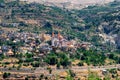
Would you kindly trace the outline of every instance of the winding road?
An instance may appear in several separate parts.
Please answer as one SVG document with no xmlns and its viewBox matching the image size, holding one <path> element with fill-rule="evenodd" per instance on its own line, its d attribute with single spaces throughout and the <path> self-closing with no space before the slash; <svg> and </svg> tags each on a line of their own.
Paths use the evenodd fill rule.
<svg viewBox="0 0 120 80">
<path fill-rule="evenodd" d="M 13 74 L 21 74 L 26 75 L 30 74 L 34 75 L 43 74 L 49 74 L 49 70 L 48 72 L 47 68 L 43 68 L 39 67 L 34 70 L 29 69 L 31 68 L 25 69 L 18 69 L 20 70 L 15 69 L 1 68 L 0 67 L 0 72 L 9 72 Z M 79 67 L 80 66 L 75 66 L 68 69 L 70 69 L 76 72 L 85 71 L 89 70 L 88 69 L 96 71 L 101 70 L 110 69 L 117 68 L 115 69 L 120 68 L 120 64 L 115 64 L 117 65 L 113 65 L 101 66 L 91 66 L 93 67 L 89 66 L 87 67 L 83 66 Z M 54 74 L 65 71 L 69 70 L 67 69 L 60 69 L 52 68 L 52 73 Z"/>
<path fill-rule="evenodd" d="M 89 66 L 87 67 L 83 66 L 79 67 L 80 66 L 75 66 L 68 69 L 70 69 L 74 71 L 74 72 L 87 71 L 88 71 L 89 68 L 92 72 L 93 71 L 103 70 L 117 68 L 115 69 L 120 68 L 120 64 L 115 64 L 117 65 L 113 65 L 101 66 L 91 66 L 93 67 Z M 37 68 L 34 72 L 36 74 L 44 73 L 48 73 L 48 70 L 45 68 L 39 68 L 41 67 Z M 55 74 L 61 72 L 69 70 L 67 69 L 60 69 L 52 68 L 52 73 Z"/>
</svg>

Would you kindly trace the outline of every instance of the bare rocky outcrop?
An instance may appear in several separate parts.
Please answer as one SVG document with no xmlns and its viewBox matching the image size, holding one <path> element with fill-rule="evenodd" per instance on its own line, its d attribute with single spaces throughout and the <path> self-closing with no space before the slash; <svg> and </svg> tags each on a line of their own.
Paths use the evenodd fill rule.
<svg viewBox="0 0 120 80">
<path fill-rule="evenodd" d="M 23 1 L 27 1 L 31 3 L 32 2 L 36 2 L 49 6 L 56 6 L 69 9 L 79 9 L 89 6 L 89 5 L 102 4 L 108 3 L 113 1 L 115 0 L 20 0 Z"/>
</svg>

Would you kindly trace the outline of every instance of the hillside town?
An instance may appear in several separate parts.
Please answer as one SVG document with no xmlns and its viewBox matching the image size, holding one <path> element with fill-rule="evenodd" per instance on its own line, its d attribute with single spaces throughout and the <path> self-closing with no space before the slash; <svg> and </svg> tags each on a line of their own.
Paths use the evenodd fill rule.
<svg viewBox="0 0 120 80">
<path fill-rule="evenodd" d="M 119 0 L 89 0 L 83 1 L 85 0 L 72 0 L 74 1 L 66 0 L 60 0 L 62 1 L 54 0 L 49 1 L 45 0 L 0 0 L 0 80 L 40 80 L 120 80 L 120 15 L 120 4 Z"/>
<path fill-rule="evenodd" d="M 0 42 L 1 40 L 0 45 L 1 43 L 0 48 L 0 54 L 3 54 L 7 56 L 14 56 L 14 53 L 21 54 L 19 53 L 24 53 L 22 54 L 29 52 L 35 53 L 39 53 L 39 55 L 43 55 L 49 53 L 49 52 L 54 50 L 57 51 L 70 51 L 72 52 L 77 51 L 75 50 L 79 47 L 86 49 L 89 49 L 90 47 L 90 43 L 85 42 L 81 43 L 76 42 L 78 41 L 72 40 L 69 41 L 63 37 L 60 33 L 59 31 L 58 34 L 55 34 L 53 31 L 52 34 L 46 34 L 44 33 L 38 34 L 26 32 L 18 33 L 20 32 L 5 32 L 4 30 L 0 30 Z"/>
<path fill-rule="evenodd" d="M 80 48 L 84 50 L 88 50 L 91 48 L 91 44 L 87 42 L 82 42 L 80 43 L 75 40 L 68 40 L 58 32 L 57 34 L 53 32 L 51 33 L 53 34 L 47 34 L 43 33 L 39 34 L 26 32 L 21 32 L 9 31 L 7 32 L 1 29 L 0 32 L 0 53 L 1 57 L 3 54 L 5 57 L 6 58 L 1 61 L 0 60 L 1 64 L 3 64 L 4 62 L 5 65 L 0 65 L 0 71 L 2 71 L 0 75 L 1 76 L 0 79 L 4 79 L 2 78 L 11 79 L 43 79 L 52 80 L 56 79 L 56 73 L 59 77 L 59 79 L 61 79 L 66 80 L 64 79 L 68 76 L 68 72 L 69 70 L 65 68 L 60 68 L 56 69 L 57 66 L 53 65 L 47 65 L 44 63 L 40 64 L 43 60 L 40 62 L 38 63 L 41 65 L 36 64 L 36 62 L 33 63 L 35 63 L 34 65 L 31 61 L 30 64 L 28 60 L 26 63 L 26 57 L 21 57 L 24 62 L 22 65 L 18 64 L 20 62 L 19 57 L 17 60 L 17 56 L 15 55 L 21 54 L 26 55 L 31 54 L 31 53 L 35 55 L 30 57 L 35 60 L 32 61 L 37 61 L 43 57 L 52 53 L 49 53 L 52 51 L 56 53 L 63 52 L 61 51 L 68 52 L 69 52 L 73 54 L 76 52 L 77 48 Z M 74 79 L 81 79 L 86 80 L 86 79 L 89 74 L 88 66 L 82 66 L 78 63 L 80 62 L 76 60 L 75 62 L 72 62 L 72 67 L 70 68 L 71 74 L 74 74 Z M 108 72 L 106 69 L 109 69 L 114 68 L 113 71 L 116 71 L 117 67 L 119 69 L 119 65 L 110 65 L 113 67 L 108 66 L 104 66 L 102 67 L 96 66 L 97 67 L 90 66 L 90 67 L 93 72 L 96 71 L 104 80 L 104 75 L 108 74 Z M 76 64 L 79 64 L 79 66 L 76 66 Z M 118 72 L 115 73 L 119 74 L 119 71 Z M 4 75 L 8 75 L 6 76 L 4 78 Z M 103 67 L 106 68 L 104 70 Z M 40 67 L 43 66 L 44 64 L 44 67 Z M 79 67 L 80 65 L 81 67 Z M 3 78 L 2 77 L 3 74 Z M 6 59 L 7 58 L 9 59 Z M 6 73 L 3 73 L 4 72 Z M 9 72 L 11 73 L 8 73 Z M 91 73 L 92 75 L 92 72 Z"/>
</svg>

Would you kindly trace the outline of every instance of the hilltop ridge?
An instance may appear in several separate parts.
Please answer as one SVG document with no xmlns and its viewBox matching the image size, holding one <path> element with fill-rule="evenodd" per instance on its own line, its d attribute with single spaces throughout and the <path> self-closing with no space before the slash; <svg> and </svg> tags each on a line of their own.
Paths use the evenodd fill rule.
<svg viewBox="0 0 120 80">
<path fill-rule="evenodd" d="M 55 6 L 63 8 L 72 9 L 81 9 L 85 7 L 89 7 L 87 6 L 92 5 L 101 4 L 99 5 L 104 4 L 115 1 L 116 0 L 20 0 L 23 1 L 27 1 L 31 3 L 31 2 L 35 2 L 49 6 Z"/>
</svg>

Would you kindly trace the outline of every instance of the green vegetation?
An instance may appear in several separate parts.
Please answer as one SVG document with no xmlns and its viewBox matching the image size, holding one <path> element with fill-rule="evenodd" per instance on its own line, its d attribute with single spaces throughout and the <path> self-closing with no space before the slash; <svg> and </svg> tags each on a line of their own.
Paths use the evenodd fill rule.
<svg viewBox="0 0 120 80">
<path fill-rule="evenodd" d="M 3 74 L 3 78 L 8 78 L 10 75 L 10 73 L 6 73 L 6 72 Z"/>
<path fill-rule="evenodd" d="M 2 53 L 0 56 L 1 56 L 0 58 L 1 62 L 5 57 Z"/>
<path fill-rule="evenodd" d="M 98 52 L 91 50 L 85 50 L 79 49 L 76 54 L 75 57 L 75 58 L 79 59 L 83 61 L 82 63 L 81 61 L 78 65 L 83 65 L 83 63 L 84 62 L 87 63 L 89 66 L 90 64 L 97 65 L 104 65 L 105 61 L 106 58 L 104 54 L 99 54 Z"/>
<path fill-rule="evenodd" d="M 75 77 L 75 73 L 71 70 L 68 70 L 67 73 L 68 74 L 66 78 L 66 80 L 75 80 L 73 78 Z"/>
<path fill-rule="evenodd" d="M 120 56 L 119 58 L 116 54 L 117 53 L 113 53 L 109 54 L 108 55 L 109 56 L 106 56 L 107 54 L 103 53 L 100 53 L 96 51 L 92 50 L 90 50 L 78 49 L 75 53 L 72 54 L 64 52 L 59 53 L 61 52 L 57 53 L 51 52 L 51 53 L 47 55 L 44 59 L 44 61 L 50 65 L 54 65 L 57 64 L 57 68 L 60 68 L 61 64 L 63 67 L 67 67 L 69 65 L 70 66 L 72 61 L 75 60 L 80 60 L 80 62 L 76 65 L 81 66 L 83 66 L 85 62 L 86 64 L 87 62 L 87 65 L 99 66 L 104 65 L 106 64 L 105 59 L 106 61 L 108 57 L 110 60 L 113 60 L 113 62 L 109 64 L 119 64 L 119 60 Z"/>
<path fill-rule="evenodd" d="M 79 62 L 78 65 L 79 66 L 84 66 L 83 62 Z"/>
<path fill-rule="evenodd" d="M 45 62 L 46 62 L 51 65 L 53 65 L 57 64 L 58 60 L 57 61 L 57 56 L 54 54 L 49 54 L 51 55 L 47 55 Z"/>
<path fill-rule="evenodd" d="M 32 46 L 30 47 L 34 49 L 34 50 L 30 52 L 25 53 L 15 54 L 20 50 L 17 48 L 25 46 L 27 47 L 22 40 L 15 43 L 14 40 L 17 38 L 13 37 L 12 37 L 8 40 L 4 40 L 4 37 L 2 40 L 3 34 L 0 38 L 0 46 L 5 46 L 3 45 L 11 46 L 15 55 L 11 57 L 16 57 L 19 61 L 13 64 L 20 64 L 17 66 L 13 66 L 13 68 L 17 68 L 19 70 L 22 66 L 26 67 L 31 66 L 35 68 L 40 66 L 40 67 L 45 65 L 56 65 L 57 70 L 63 67 L 64 68 L 68 68 L 72 66 L 72 62 L 76 60 L 80 62 L 73 66 L 79 65 L 77 66 L 84 66 L 84 64 L 96 66 L 106 65 L 106 58 L 107 59 L 113 61 L 107 64 L 120 64 L 120 36 L 119 38 L 120 30 L 119 26 L 120 16 L 119 10 L 120 6 L 120 2 L 115 2 L 102 6 L 90 6 L 81 10 L 69 10 L 63 9 L 56 7 L 45 6 L 37 3 L 33 3 L 27 4 L 26 2 L 22 3 L 18 0 L 4 3 L 4 0 L 0 0 L 0 18 L 1 22 L 0 25 L 0 29 L 5 28 L 15 28 L 19 29 L 18 32 L 29 32 L 39 34 L 43 32 L 47 34 L 51 34 L 54 31 L 56 34 L 58 31 L 68 40 L 75 40 L 80 43 L 88 42 L 92 45 L 88 51 L 80 46 L 76 51 L 67 51 L 69 52 L 64 51 L 56 52 L 52 51 L 49 53 L 40 53 L 39 49 L 36 50 L 36 47 Z M 94 74 L 95 73 L 90 73 L 88 76 L 88 80 L 101 80 L 98 75 Z M 75 76 L 74 72 L 70 70 L 68 72 L 68 77 L 67 75 L 66 80 L 73 80 Z M 112 74 L 112 78 L 118 78 L 117 71 L 116 69 L 110 69 L 112 70 L 107 70 Z M 34 39 L 36 40 L 31 43 L 38 45 L 43 41 L 38 39 Z M 10 62 L 5 62 L 0 66 L 5 67 L 10 64 Z M 8 73 L 4 73 L 2 78 L 6 78 L 10 76 L 10 74 Z M 46 78 L 46 80 L 48 79 L 48 77 L 43 75 L 39 75 L 41 79 Z M 1 52 L 0 59 L 1 62 L 5 57 Z M 110 76 L 106 76 L 103 80 L 110 80 Z M 48 67 L 49 74 L 52 74 L 52 69 Z M 111 41 L 111 39 L 108 40 L 109 37 L 115 39 L 115 43 Z M 51 42 L 49 41 L 45 43 L 48 43 L 50 46 Z M 98 34 L 104 34 L 103 37 Z M 29 43 L 31 41 L 27 40 L 29 41 L 25 43 Z M 1 30 L 0 34 L 2 34 Z M 116 37 L 112 36 L 116 35 Z M 6 49 L 5 54 L 7 51 Z M 28 79 L 27 76 L 26 79 Z M 15 35 L 10 35 L 13 36 Z M 105 39 L 103 38 L 106 37 Z M 41 54 L 43 55 L 38 55 Z"/>
<path fill-rule="evenodd" d="M 0 0 L 0 3 L 4 3 L 4 0 Z"/>
<path fill-rule="evenodd" d="M 61 32 L 63 36 L 64 36 L 69 40 L 73 39 L 81 43 L 84 42 L 89 42 L 93 45 L 90 48 L 90 50 L 81 49 L 81 48 L 72 53 L 70 52 L 60 52 L 58 53 L 52 52 L 37 60 L 34 60 L 33 57 L 37 55 L 38 57 L 38 54 L 31 53 L 27 53 L 15 54 L 15 57 L 19 59 L 19 63 L 24 63 L 24 65 L 30 64 L 34 67 L 38 67 L 43 62 L 44 62 L 50 65 L 56 65 L 57 63 L 57 68 L 59 68 L 62 66 L 65 68 L 71 65 L 72 60 L 80 60 L 80 62 L 76 65 L 83 66 L 85 62 L 87 65 L 91 65 L 91 64 L 95 66 L 98 65 L 103 65 L 105 64 L 105 60 L 108 58 L 114 61 L 112 62 L 116 64 L 120 63 L 119 50 L 115 50 L 119 40 L 119 36 L 115 41 L 117 44 L 114 44 L 110 42 L 105 42 L 103 38 L 98 34 L 102 33 L 107 35 L 112 35 L 117 34 L 120 32 L 117 21 L 119 21 L 120 16 L 118 15 L 119 9 L 119 1 L 118 3 L 114 2 L 104 6 L 94 6 L 82 9 L 83 10 L 71 10 L 61 9 L 56 7 L 52 7 L 46 6 L 36 3 L 26 4 L 27 3 L 22 3 L 18 1 L 13 1 L 11 2 L 4 3 L 4 4 L 6 8 L 4 10 L 4 7 L 0 7 L 0 11 L 2 20 L 0 26 L 10 28 L 16 28 L 21 30 L 18 32 L 31 32 L 39 34 L 39 33 L 44 32 L 48 34 L 51 34 L 53 30 L 56 34 L 59 30 Z M 21 46 L 25 45 L 23 41 L 20 41 L 16 43 L 12 42 L 16 39 L 13 36 L 10 40 L 6 41 L 0 39 L 0 46 L 7 45 L 12 47 L 14 53 L 17 53 L 19 45 L 20 46 Z M 42 42 L 36 39 L 35 43 L 40 43 Z M 2 54 L 0 60 L 4 59 L 3 55 Z M 30 20 L 32 20 L 33 24 L 29 23 Z M 18 26 L 14 25 L 14 23 L 18 23 Z M 49 41 L 46 43 L 51 44 Z M 44 60 L 41 63 L 40 60 Z M 101 30 L 98 29 L 101 28 Z M 10 12 L 9 14 L 7 13 Z M 119 49 L 119 44 L 118 47 Z M 109 54 L 106 53 L 111 53 Z"/>
<path fill-rule="evenodd" d="M 39 67 L 40 62 L 39 64 L 39 62 L 35 62 L 31 64 L 33 67 Z"/>
<path fill-rule="evenodd" d="M 57 7 L 50 7 L 46 6 L 36 3 L 26 4 L 25 2 L 24 4 L 19 2 L 20 1 L 14 1 L 6 3 L 5 3 L 6 8 L 5 9 L 0 11 L 3 21 L 4 22 L 9 23 L 11 24 L 3 24 L 0 26 L 7 27 L 12 27 L 12 28 L 16 27 L 21 30 L 20 31 L 24 32 L 25 31 L 37 33 L 45 32 L 49 34 L 54 30 L 54 32 L 60 30 L 63 35 L 67 37 L 66 38 L 70 39 L 74 39 L 77 38 L 79 42 L 80 41 L 85 41 L 90 42 L 95 46 L 97 47 L 99 51 L 107 52 L 111 52 L 115 50 L 117 50 L 116 49 L 115 45 L 110 42 L 102 43 L 105 40 L 97 34 L 104 33 L 109 36 L 110 35 L 112 35 L 120 33 L 119 27 L 116 26 L 120 25 L 116 22 L 120 20 L 119 11 L 119 7 L 120 3 L 119 2 L 115 2 L 108 4 L 104 6 L 90 6 L 81 10 L 71 10 L 61 9 Z M 32 20 L 33 24 L 29 23 L 26 23 L 27 20 Z M 19 23 L 18 26 L 15 26 L 11 23 Z M 34 21 L 39 23 L 35 24 L 34 24 Z M 115 41 L 118 45 L 120 43 L 117 43 L 119 41 Z M 11 11 L 10 15 L 6 13 L 10 12 Z M 102 29 L 100 30 L 99 31 L 100 25 Z M 1 40 L 0 42 L 0 46 L 2 44 Z M 0 8 L 0 9 L 4 9 L 2 8 Z M 6 15 L 6 16 L 4 15 L 5 13 Z M 119 49 L 119 45 L 116 46 L 118 46 Z M 14 6 L 14 10 L 13 8 Z M 104 24 L 105 23 L 107 24 Z"/>
<path fill-rule="evenodd" d="M 51 65 L 53 65 L 57 64 L 59 68 L 61 64 L 63 67 L 68 67 L 66 66 L 70 65 L 70 61 L 69 58 L 68 58 L 66 53 L 60 53 L 54 54 L 56 53 L 50 53 L 50 55 L 49 53 L 45 59 L 45 63 L 46 62 Z"/>
<path fill-rule="evenodd" d="M 101 80 L 101 79 L 97 74 L 90 72 L 88 76 L 88 80 Z"/>
</svg>

